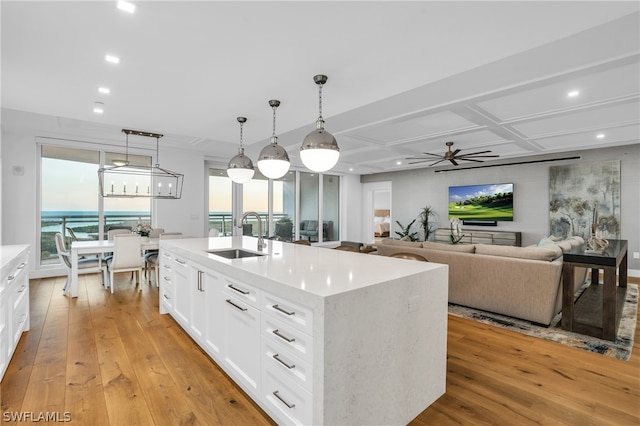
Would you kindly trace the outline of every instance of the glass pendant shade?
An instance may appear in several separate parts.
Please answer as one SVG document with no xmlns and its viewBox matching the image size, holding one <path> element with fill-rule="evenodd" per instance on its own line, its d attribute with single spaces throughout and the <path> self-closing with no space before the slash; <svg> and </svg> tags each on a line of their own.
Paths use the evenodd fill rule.
<svg viewBox="0 0 640 426">
<path fill-rule="evenodd" d="M 300 151 L 300 157 L 304 165 L 311 170 L 315 172 L 323 172 L 329 170 L 337 164 L 340 155 L 338 145 L 335 137 L 324 129 L 322 120 L 318 120 L 317 125 L 317 129 L 308 134 L 303 141 Z"/>
<path fill-rule="evenodd" d="M 252 179 L 254 175 L 255 171 L 253 164 L 249 157 L 244 154 L 244 149 L 240 148 L 238 154 L 231 159 L 228 165 L 227 172 L 228 175 L 231 179 L 234 182 L 242 184 Z"/>
<path fill-rule="evenodd" d="M 324 121 L 322 117 L 322 88 L 328 78 L 324 75 L 316 75 L 313 80 L 319 87 L 319 116 L 316 122 L 316 129 L 307 135 L 303 141 L 300 151 L 300 158 L 304 165 L 309 169 L 315 172 L 324 172 L 334 167 L 337 163 L 340 155 L 339 148 L 335 137 L 324 129 Z"/>
<path fill-rule="evenodd" d="M 253 178 L 255 171 L 253 164 L 250 158 L 244 154 L 244 149 L 242 146 L 242 133 L 243 125 L 246 121 L 246 117 L 237 117 L 237 121 L 241 124 L 240 141 L 240 147 L 238 150 L 238 154 L 231 159 L 227 168 L 227 174 L 232 181 L 241 184 L 245 183 Z"/>
<path fill-rule="evenodd" d="M 266 146 L 261 152 L 257 162 L 260 172 L 265 176 L 272 179 L 278 179 L 286 174 L 290 167 L 290 163 L 288 155 L 285 149 L 277 144 L 277 142 L 272 142 L 271 144 Z"/>
<path fill-rule="evenodd" d="M 268 178 L 272 179 L 276 179 L 280 178 L 286 174 L 290 167 L 290 163 L 288 155 L 285 149 L 277 144 L 277 139 L 275 122 L 276 124 L 276 108 L 280 105 L 280 101 L 276 100 L 270 100 L 269 103 L 273 110 L 273 134 L 271 138 L 271 143 L 262 149 L 257 161 L 258 167 L 261 173 Z"/>
</svg>

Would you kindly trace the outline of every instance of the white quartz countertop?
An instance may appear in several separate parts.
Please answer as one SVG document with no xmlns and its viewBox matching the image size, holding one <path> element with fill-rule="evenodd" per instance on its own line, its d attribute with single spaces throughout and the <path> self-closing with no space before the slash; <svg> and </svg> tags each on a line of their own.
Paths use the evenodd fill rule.
<svg viewBox="0 0 640 426">
<path fill-rule="evenodd" d="M 0 266 L 4 267 L 7 263 L 11 261 L 22 252 L 30 246 L 27 245 L 4 245 L 0 247 Z"/>
<path fill-rule="evenodd" d="M 368 254 L 349 252 L 314 246 L 307 246 L 278 241 L 266 240 L 267 246 L 262 252 L 267 255 L 235 259 L 227 259 L 207 252 L 207 250 L 230 248 L 239 248 L 250 251 L 257 251 L 257 238 L 242 236 L 230 237 L 174 239 L 160 241 L 160 247 L 169 249 L 190 260 L 217 270 L 230 271 L 236 269 L 244 275 L 248 274 L 259 277 L 322 297 L 327 297 L 398 279 L 442 267 L 444 265 Z"/>
</svg>

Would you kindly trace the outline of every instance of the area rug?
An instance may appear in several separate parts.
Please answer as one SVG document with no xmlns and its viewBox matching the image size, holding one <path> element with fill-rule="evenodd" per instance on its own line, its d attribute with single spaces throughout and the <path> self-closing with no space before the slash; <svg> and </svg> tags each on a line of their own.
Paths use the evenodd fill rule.
<svg viewBox="0 0 640 426">
<path fill-rule="evenodd" d="M 560 328 L 561 313 L 554 318 L 549 327 L 539 326 L 526 321 L 452 304 L 449 304 L 449 314 L 522 333 L 527 335 L 552 341 L 573 347 L 628 361 L 631 355 L 637 318 L 638 300 L 638 286 L 634 284 L 628 284 L 625 303 L 616 341 L 614 342 L 567 331 Z"/>
</svg>

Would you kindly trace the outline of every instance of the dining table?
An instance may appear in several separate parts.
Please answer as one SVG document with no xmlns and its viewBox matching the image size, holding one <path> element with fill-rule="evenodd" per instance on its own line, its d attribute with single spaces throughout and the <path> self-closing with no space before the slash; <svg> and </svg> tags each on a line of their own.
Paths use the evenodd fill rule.
<svg viewBox="0 0 640 426">
<path fill-rule="evenodd" d="M 94 241 L 74 241 L 71 245 L 71 279 L 66 294 L 74 297 L 78 297 L 78 261 L 82 256 L 91 255 L 96 255 L 101 256 L 106 253 L 110 253 L 114 251 L 114 242 L 111 240 L 96 240 Z M 149 250 L 159 250 L 159 238 L 154 238 L 142 237 L 141 242 L 141 252 Z"/>
</svg>

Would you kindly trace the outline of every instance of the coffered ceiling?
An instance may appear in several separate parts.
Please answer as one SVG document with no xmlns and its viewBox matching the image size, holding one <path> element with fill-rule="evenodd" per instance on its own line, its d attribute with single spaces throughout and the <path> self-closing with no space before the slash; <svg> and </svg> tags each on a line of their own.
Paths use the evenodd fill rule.
<svg viewBox="0 0 640 426">
<path fill-rule="evenodd" d="M 245 135 L 246 153 L 255 160 L 273 130 L 268 99 L 280 99 L 276 130 L 294 165 L 300 167 L 299 146 L 305 135 L 313 129 L 318 113 L 318 91 L 311 77 L 320 72 L 330 77 L 323 91 L 323 113 L 327 130 L 335 135 L 342 151 L 336 172 L 363 174 L 430 166 L 431 162 L 410 165 L 408 159 L 424 152 L 444 154 L 447 140 L 463 153 L 489 150 L 501 157 L 492 162 L 592 148 L 640 143 L 640 3 L 636 1 L 394 2 L 205 2 L 137 2 L 137 12 L 131 16 L 117 9 L 114 2 L 2 2 L 2 127 L 5 132 L 28 130 L 39 136 L 69 138 L 116 144 L 123 142 L 122 127 L 164 133 L 161 146 L 197 151 L 223 166 L 237 151 L 240 131 L 235 116 L 246 116 Z M 120 55 L 121 63 L 114 66 L 103 61 L 105 53 Z M 99 116 L 91 111 L 94 101 L 104 102 L 105 113 Z M 109 96 L 97 93 L 99 85 L 111 88 Z M 149 141 L 132 141 L 141 146 Z"/>
</svg>

